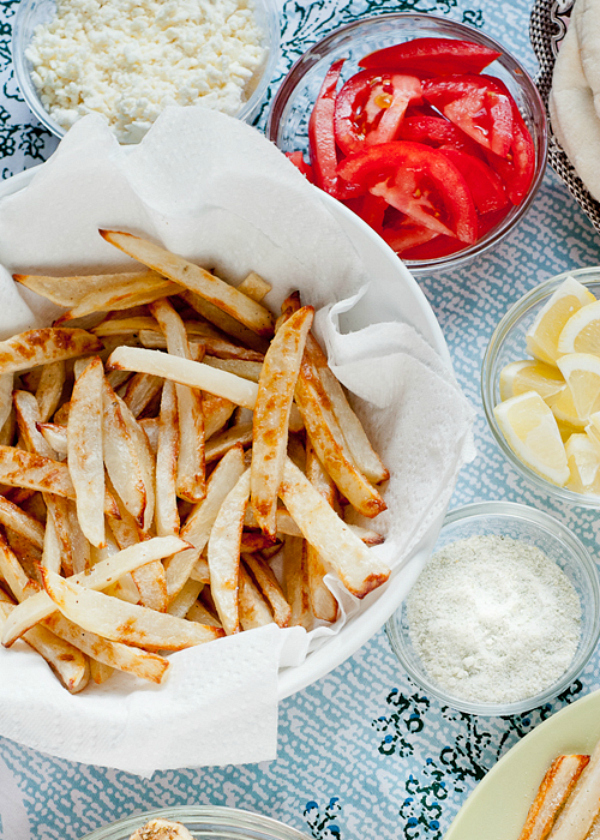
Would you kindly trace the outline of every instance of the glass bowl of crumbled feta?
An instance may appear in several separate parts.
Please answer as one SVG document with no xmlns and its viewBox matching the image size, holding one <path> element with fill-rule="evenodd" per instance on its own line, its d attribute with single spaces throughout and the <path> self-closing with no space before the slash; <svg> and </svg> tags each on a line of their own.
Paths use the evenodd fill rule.
<svg viewBox="0 0 600 840">
<path fill-rule="evenodd" d="M 250 121 L 257 115 L 278 56 L 279 20 L 276 0 L 21 0 L 15 16 L 12 47 L 16 79 L 25 100 L 35 116 L 49 131 L 61 138 L 77 119 L 91 112 L 104 115 L 121 144 L 138 143 L 161 112 L 169 105 L 202 106 Z"/>
<path fill-rule="evenodd" d="M 598 641 L 600 630 L 600 590 L 598 572 L 586 548 L 566 526 L 547 513 L 519 504 L 504 502 L 481 502 L 448 512 L 434 551 L 403 605 L 392 617 L 386 628 L 391 646 L 409 677 L 424 691 L 450 707 L 472 714 L 499 716 L 518 714 L 543 705 L 568 688 L 585 667 Z"/>
<path fill-rule="evenodd" d="M 160 809 L 127 817 L 112 824 L 98 828 L 81 840 L 137 840 L 140 836 L 149 840 L 186 840 L 190 837 L 195 838 L 210 836 L 214 840 L 310 840 L 303 833 L 274 819 L 246 811 L 226 807 L 208 806 L 192 807 L 187 806 Z M 159 824 L 164 822 L 180 824 L 171 831 Z"/>
</svg>

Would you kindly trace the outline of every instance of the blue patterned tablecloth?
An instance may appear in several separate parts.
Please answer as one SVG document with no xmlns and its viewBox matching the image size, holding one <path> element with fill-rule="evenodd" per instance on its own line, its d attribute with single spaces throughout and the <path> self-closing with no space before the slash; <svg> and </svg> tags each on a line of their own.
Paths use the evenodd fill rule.
<svg viewBox="0 0 600 840">
<path fill-rule="evenodd" d="M 0 840 L 75 840 L 95 828 L 136 811 L 183 804 L 211 804 L 245 808 L 275 817 L 320 840 L 397 840 L 413 838 L 440 840 L 473 787 L 505 752 L 536 725 L 568 703 L 600 686 L 600 656 L 595 656 L 579 679 L 556 701 L 530 713 L 510 718 L 485 719 L 458 713 L 423 695 L 398 667 L 383 630 L 349 660 L 315 684 L 280 704 L 278 760 L 258 765 L 159 772 L 147 781 L 125 773 L 54 759 L 0 738 Z M 475 433 L 479 457 L 462 472 L 450 506 L 455 507 L 472 501 L 503 499 L 523 502 L 548 511 L 575 530 L 597 557 L 600 520 L 594 512 L 556 504 L 526 486 L 499 453 L 488 430 L 479 397 L 479 370 L 483 352 L 495 325 L 511 303 L 534 285 L 560 271 L 600 263 L 600 238 L 550 170 L 525 221 L 493 253 L 456 272 L 431 276 L 419 281 L 443 328 L 461 385 L 477 411 Z M 534 75 L 537 67 L 528 38 L 530 0 L 286 0 L 282 7 L 282 53 L 270 96 L 291 64 L 306 47 L 337 26 L 366 15 L 402 10 L 430 12 L 473 24 L 505 44 Z M 10 45 L 11 23 L 19 0 L 0 1 L 0 154 L 4 178 L 47 159 L 57 144 L 32 118 L 16 87 L 11 66 Z M 264 125 L 267 100 L 258 125 Z"/>
</svg>

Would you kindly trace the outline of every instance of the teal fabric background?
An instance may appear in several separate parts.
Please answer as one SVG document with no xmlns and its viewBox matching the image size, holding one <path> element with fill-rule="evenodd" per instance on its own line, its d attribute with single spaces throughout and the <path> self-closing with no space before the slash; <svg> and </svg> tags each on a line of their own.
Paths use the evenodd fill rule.
<svg viewBox="0 0 600 840">
<path fill-rule="evenodd" d="M 75 840 L 98 826 L 140 810 L 184 804 L 211 804 L 245 808 L 275 817 L 320 840 L 413 840 L 440 840 L 470 791 L 496 761 L 534 726 L 570 702 L 600 686 L 600 660 L 597 654 L 576 683 L 552 704 L 515 718 L 483 719 L 456 712 L 423 695 L 401 671 L 392 653 L 382 630 L 351 659 L 314 685 L 280 704 L 278 760 L 269 763 L 238 767 L 191 769 L 156 773 L 149 781 L 119 772 L 54 759 L 25 748 L 8 739 L 0 739 L 0 840 Z M 442 326 L 462 388 L 478 412 L 474 431 L 479 457 L 462 472 L 450 507 L 475 501 L 504 499 L 530 504 L 551 513 L 575 530 L 597 557 L 600 521 L 596 513 L 553 503 L 524 484 L 499 453 L 487 429 L 479 394 L 479 370 L 483 352 L 495 325 L 511 303 L 542 280 L 562 271 L 600 263 L 600 239 L 553 173 L 548 171 L 536 200 L 524 221 L 492 254 L 459 271 L 431 276 L 419 281 Z M 529 0 L 348 0 L 287 0 L 282 7 L 282 56 L 258 125 L 263 127 L 270 98 L 289 66 L 308 46 L 339 25 L 366 15 L 403 10 L 424 11 L 471 23 L 502 42 L 535 74 L 537 66 L 528 40 Z M 0 153 L 4 178 L 47 159 L 57 142 L 33 121 L 16 88 L 11 70 L 10 31 L 17 0 L 0 1 Z"/>
</svg>

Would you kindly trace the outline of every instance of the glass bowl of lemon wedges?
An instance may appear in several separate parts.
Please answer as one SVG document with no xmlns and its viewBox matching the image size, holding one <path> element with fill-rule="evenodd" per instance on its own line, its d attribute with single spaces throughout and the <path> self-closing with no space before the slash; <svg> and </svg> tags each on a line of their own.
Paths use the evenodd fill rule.
<svg viewBox="0 0 600 840">
<path fill-rule="evenodd" d="M 483 406 L 491 431 L 504 455 L 525 478 L 537 488 L 565 502 L 588 507 L 600 507 L 600 266 L 563 273 L 547 280 L 522 297 L 503 317 L 492 336 L 483 360 L 481 382 Z"/>
</svg>

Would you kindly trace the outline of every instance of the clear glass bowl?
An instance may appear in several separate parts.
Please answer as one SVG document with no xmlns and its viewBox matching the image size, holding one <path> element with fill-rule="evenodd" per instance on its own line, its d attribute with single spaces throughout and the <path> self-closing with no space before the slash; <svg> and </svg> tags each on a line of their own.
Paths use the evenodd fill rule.
<svg viewBox="0 0 600 840">
<path fill-rule="evenodd" d="M 35 29 L 38 25 L 49 22 L 54 16 L 56 11 L 56 0 L 21 0 L 17 7 L 13 25 L 12 44 L 12 55 L 15 74 L 18 86 L 27 104 L 34 115 L 46 129 L 59 138 L 65 135 L 66 130 L 53 119 L 42 104 L 31 77 L 31 64 L 25 55 L 25 51 L 30 43 Z M 280 29 L 278 0 L 254 0 L 257 20 L 264 33 L 264 45 L 268 50 L 260 73 L 256 74 L 253 87 L 247 100 L 236 115 L 237 118 L 251 122 L 258 112 L 267 88 L 273 75 L 279 52 Z"/>
<path fill-rule="evenodd" d="M 476 243 L 452 255 L 429 260 L 405 260 L 406 264 L 413 274 L 457 268 L 489 250 L 500 242 L 524 216 L 530 206 L 542 180 L 547 156 L 547 128 L 545 110 L 536 86 L 522 65 L 500 44 L 473 27 L 428 14 L 394 13 L 363 19 L 341 27 L 308 49 L 292 66 L 273 99 L 268 119 L 267 136 L 285 152 L 308 149 L 308 123 L 311 111 L 327 70 L 336 59 L 346 58 L 342 73 L 344 81 L 358 71 L 358 60 L 374 50 L 420 37 L 441 37 L 469 40 L 495 50 L 502 55 L 484 73 L 501 78 L 513 96 L 533 137 L 536 153 L 535 174 L 528 194 L 519 206 L 512 208 L 503 220 Z"/>
<path fill-rule="evenodd" d="M 214 840 L 309 840 L 306 835 L 273 819 L 242 810 L 214 806 L 198 807 L 183 806 L 155 810 L 131 816 L 97 829 L 80 840 L 129 840 L 132 833 L 152 819 L 162 819 L 182 823 L 195 838 L 210 838 Z"/>
<path fill-rule="evenodd" d="M 467 713 L 486 716 L 504 716 L 520 714 L 543 705 L 568 688 L 587 664 L 596 646 L 600 633 L 600 586 L 597 569 L 587 550 L 572 532 L 552 516 L 524 505 L 506 502 L 483 502 L 464 506 L 447 514 L 435 548 L 434 553 L 450 543 L 478 535 L 495 535 L 508 537 L 536 546 L 560 567 L 575 589 L 582 605 L 581 636 L 576 653 L 569 667 L 559 680 L 539 694 L 511 703 L 474 703 L 454 696 L 431 680 L 411 642 L 405 602 L 395 613 L 386 626 L 389 641 L 400 663 L 412 680 L 426 692 L 451 707 Z"/>
<path fill-rule="evenodd" d="M 517 471 L 535 488 L 563 502 L 593 508 L 600 508 L 600 497 L 581 494 L 556 485 L 540 476 L 518 458 L 508 444 L 497 423 L 493 410 L 500 402 L 500 374 L 504 366 L 511 362 L 529 358 L 526 347 L 526 334 L 540 310 L 555 291 L 568 277 L 572 277 L 589 288 L 596 298 L 600 298 L 600 267 L 590 267 L 562 273 L 542 283 L 526 294 L 509 309 L 497 326 L 490 340 L 483 359 L 481 371 L 481 392 L 484 411 L 493 436 L 504 455 Z"/>
</svg>

